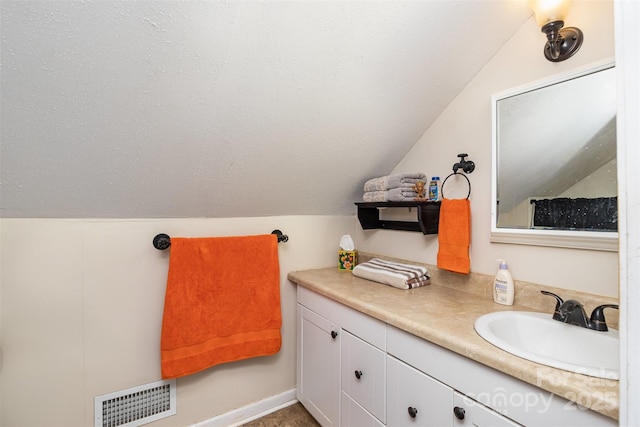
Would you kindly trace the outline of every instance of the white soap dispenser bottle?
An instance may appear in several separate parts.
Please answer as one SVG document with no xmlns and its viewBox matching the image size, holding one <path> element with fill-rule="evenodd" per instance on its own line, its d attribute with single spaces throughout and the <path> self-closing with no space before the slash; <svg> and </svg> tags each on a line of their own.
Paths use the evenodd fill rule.
<svg viewBox="0 0 640 427">
<path fill-rule="evenodd" d="M 507 265 L 506 261 L 502 259 L 497 259 L 500 263 L 500 267 L 495 277 L 493 287 L 493 292 L 494 302 L 505 305 L 513 305 L 515 292 L 513 279 Z"/>
</svg>

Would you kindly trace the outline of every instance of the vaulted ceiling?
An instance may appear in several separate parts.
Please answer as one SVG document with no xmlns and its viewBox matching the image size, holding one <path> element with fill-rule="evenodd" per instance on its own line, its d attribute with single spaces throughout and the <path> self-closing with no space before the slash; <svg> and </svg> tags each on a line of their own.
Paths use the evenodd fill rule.
<svg viewBox="0 0 640 427">
<path fill-rule="evenodd" d="M 353 201 L 361 197 L 362 184 L 369 178 L 388 174 L 451 101 L 531 14 L 523 1 L 504 0 L 358 1 L 157 1 L 3 0 L 1 4 L 1 165 L 0 212 L 3 217 L 97 217 L 116 218 L 225 217 L 312 214 L 348 214 L 354 211 Z"/>
</svg>

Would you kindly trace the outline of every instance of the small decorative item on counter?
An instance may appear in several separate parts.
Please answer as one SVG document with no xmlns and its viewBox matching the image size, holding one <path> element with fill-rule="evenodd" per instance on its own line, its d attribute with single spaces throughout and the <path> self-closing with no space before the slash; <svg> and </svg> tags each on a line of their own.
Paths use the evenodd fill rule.
<svg viewBox="0 0 640 427">
<path fill-rule="evenodd" d="M 338 269 L 346 271 L 352 271 L 355 266 L 357 262 L 357 252 L 354 245 L 353 241 L 350 235 L 343 235 L 340 240 L 340 249 L 338 252 Z"/>
<path fill-rule="evenodd" d="M 426 196 L 426 192 L 425 187 L 426 183 L 422 181 L 418 181 L 417 183 L 413 185 L 413 188 L 417 195 L 414 199 L 414 200 L 419 201 L 423 201 L 427 200 L 425 196 Z"/>
<path fill-rule="evenodd" d="M 357 251 L 351 251 L 339 250 L 338 252 L 339 258 L 339 262 L 338 266 L 339 270 L 347 270 L 351 271 L 355 267 L 357 260 Z"/>
<path fill-rule="evenodd" d="M 497 273 L 494 280 L 493 294 L 494 302 L 505 305 L 513 305 L 515 290 L 513 280 L 506 261 L 502 259 L 497 259 L 500 263 L 500 268 Z"/>
<path fill-rule="evenodd" d="M 439 199 L 439 188 L 440 180 L 439 176 L 433 176 L 429 186 L 429 191 L 428 200 L 433 201 L 438 201 Z"/>
</svg>

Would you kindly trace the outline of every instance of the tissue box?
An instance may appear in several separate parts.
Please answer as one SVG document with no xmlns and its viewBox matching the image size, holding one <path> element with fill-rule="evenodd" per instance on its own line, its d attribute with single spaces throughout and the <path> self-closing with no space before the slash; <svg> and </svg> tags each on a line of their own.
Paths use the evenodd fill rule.
<svg viewBox="0 0 640 427">
<path fill-rule="evenodd" d="M 341 270 L 353 270 L 353 269 L 357 262 L 357 250 L 352 251 L 342 250 L 338 250 L 338 269 Z"/>
</svg>

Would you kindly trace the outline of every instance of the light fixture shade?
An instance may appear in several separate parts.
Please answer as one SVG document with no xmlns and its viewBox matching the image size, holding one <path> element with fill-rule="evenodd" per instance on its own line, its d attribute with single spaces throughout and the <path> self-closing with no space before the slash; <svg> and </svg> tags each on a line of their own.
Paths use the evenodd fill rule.
<svg viewBox="0 0 640 427">
<path fill-rule="evenodd" d="M 568 13 L 571 1 L 572 0 L 528 0 L 528 4 L 535 14 L 537 25 L 541 27 L 550 22 L 559 21 L 564 21 Z"/>
</svg>

